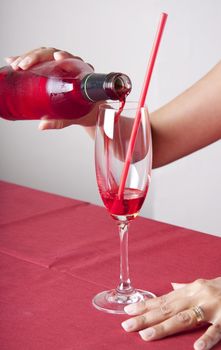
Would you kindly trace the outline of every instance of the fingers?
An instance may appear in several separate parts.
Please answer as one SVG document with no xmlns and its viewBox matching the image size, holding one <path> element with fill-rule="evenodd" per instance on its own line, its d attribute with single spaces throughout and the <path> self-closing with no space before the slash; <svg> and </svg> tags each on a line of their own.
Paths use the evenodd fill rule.
<svg viewBox="0 0 221 350">
<path fill-rule="evenodd" d="M 94 126 L 96 125 L 97 117 L 99 106 L 102 102 L 97 102 L 89 113 L 83 117 L 75 119 L 66 119 L 54 120 L 50 119 L 49 120 L 47 116 L 42 117 L 40 123 L 38 127 L 39 130 L 60 129 L 64 128 L 71 125 L 75 124 L 79 125 L 84 126 L 91 137 L 94 138 Z"/>
<path fill-rule="evenodd" d="M 42 47 L 35 49 L 24 54 L 19 56 L 13 56 L 5 58 L 6 62 L 11 65 L 11 66 L 14 70 L 18 70 L 19 68 L 25 70 L 37 63 L 43 62 L 51 60 L 59 60 L 67 58 L 76 58 L 82 60 L 79 56 L 75 56 L 65 51 L 62 51 L 55 48 L 51 48 Z"/>
<path fill-rule="evenodd" d="M 41 62 L 54 59 L 53 54 L 58 50 L 54 48 L 49 48 L 41 47 L 36 49 L 35 49 L 24 54 L 16 57 L 11 57 L 7 58 L 7 60 L 14 70 L 18 70 L 20 68 L 25 70 L 26 69 L 39 62 Z"/>
<path fill-rule="evenodd" d="M 9 64 L 13 64 L 11 63 L 13 62 L 20 56 L 8 56 L 10 57 L 5 57 L 5 61 Z"/>
<path fill-rule="evenodd" d="M 184 292 L 181 290 L 176 290 L 178 291 L 173 291 L 167 294 L 160 297 L 155 298 L 144 301 L 139 303 L 131 304 L 125 307 L 125 312 L 130 315 L 138 315 L 145 312 L 153 310 L 158 308 L 162 310 L 166 308 L 172 302 L 179 300 L 183 297 Z M 186 304 L 184 306 L 188 307 Z M 185 297 L 184 300 L 186 300 Z"/>
<path fill-rule="evenodd" d="M 210 349 L 221 340 L 221 320 L 220 323 L 218 323 L 211 325 L 203 335 L 195 342 L 194 347 L 195 350 L 205 350 Z"/>
<path fill-rule="evenodd" d="M 148 310 L 141 315 L 131 318 L 127 320 L 122 323 L 122 327 L 128 332 L 140 330 L 150 326 L 158 324 L 165 320 L 170 318 L 179 313 L 187 308 L 186 300 L 184 299 L 179 300 L 175 299 L 176 300 L 170 300 L 167 295 L 162 298 L 157 298 L 159 299 L 158 303 L 158 307 L 151 309 L 153 310 Z M 146 306 L 149 302 L 140 304 L 140 302 L 137 306 L 137 310 L 141 310 L 142 304 Z"/>
<path fill-rule="evenodd" d="M 194 350 L 205 350 L 210 349 L 221 340 L 221 321 L 220 317 L 221 307 L 221 278 L 211 280 L 199 279 L 191 283 L 186 284 L 181 284 L 173 283 L 174 291 L 161 297 L 146 301 L 142 303 L 129 305 L 124 309 L 129 315 L 138 315 L 122 323 L 123 328 L 128 332 L 140 330 L 139 334 L 145 341 L 159 339 L 184 331 L 194 328 L 202 323 L 213 323 L 204 334 L 194 343 Z"/>
<path fill-rule="evenodd" d="M 74 58 L 83 61 L 81 57 L 73 55 L 65 51 L 59 50 L 55 48 L 51 48 L 42 47 L 35 49 L 24 54 L 19 56 L 14 56 L 6 57 L 5 59 L 7 63 L 11 65 L 11 66 L 14 70 L 18 70 L 20 69 L 25 70 L 38 63 L 53 60 L 57 60 L 55 61 L 61 60 L 67 58 Z M 93 65 L 92 67 L 89 63 L 88 65 L 94 70 Z"/>
<path fill-rule="evenodd" d="M 149 306 L 148 308 L 148 302 L 146 301 L 142 301 L 138 303 L 131 304 L 125 307 L 124 310 L 128 315 L 138 315 L 147 311 L 149 309 L 147 308 L 151 309 L 150 308 Z"/>
<path fill-rule="evenodd" d="M 197 326 L 197 323 L 196 318 L 194 312 L 190 309 L 178 313 L 172 317 L 152 327 L 144 329 L 141 331 L 139 333 L 143 340 L 147 341 L 152 340 L 160 339 L 170 335 L 175 334 L 181 332 L 185 330 L 191 329 Z"/>
<path fill-rule="evenodd" d="M 73 124 L 74 124 L 74 121 L 70 120 L 42 120 L 39 125 L 38 128 L 40 130 L 60 129 L 64 128 Z"/>
</svg>

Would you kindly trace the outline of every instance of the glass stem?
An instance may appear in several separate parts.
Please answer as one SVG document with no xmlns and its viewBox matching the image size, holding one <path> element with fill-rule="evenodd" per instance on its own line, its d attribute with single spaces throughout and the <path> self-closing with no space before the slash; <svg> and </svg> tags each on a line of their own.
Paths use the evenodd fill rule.
<svg viewBox="0 0 221 350">
<path fill-rule="evenodd" d="M 130 281 L 129 274 L 128 253 L 128 223 L 126 222 L 120 222 L 118 225 L 119 229 L 120 247 L 120 280 L 119 284 L 117 288 L 117 292 L 123 294 L 127 294 L 132 292 L 133 288 Z"/>
</svg>

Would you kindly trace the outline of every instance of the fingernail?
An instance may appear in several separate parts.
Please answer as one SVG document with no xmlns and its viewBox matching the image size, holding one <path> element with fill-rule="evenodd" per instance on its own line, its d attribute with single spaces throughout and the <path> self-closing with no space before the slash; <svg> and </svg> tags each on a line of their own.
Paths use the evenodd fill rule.
<svg viewBox="0 0 221 350">
<path fill-rule="evenodd" d="M 121 324 L 125 331 L 128 331 L 126 332 L 133 330 L 136 324 L 135 320 L 134 319 L 130 319 L 128 320 L 127 320 L 121 323 Z"/>
<path fill-rule="evenodd" d="M 183 283 L 177 283 L 171 282 L 171 284 L 174 290 L 180 289 L 186 285 Z"/>
<path fill-rule="evenodd" d="M 153 328 L 148 328 L 146 329 L 145 329 L 139 332 L 140 335 L 143 340 L 148 340 L 152 338 L 153 338 L 156 333 L 156 330 Z"/>
<path fill-rule="evenodd" d="M 197 350 L 201 350 L 206 349 L 206 345 L 204 341 L 202 340 L 197 341 L 194 345 L 194 349 Z"/>
<path fill-rule="evenodd" d="M 124 308 L 124 310 L 127 314 L 132 315 L 136 315 L 136 314 L 141 312 L 144 311 L 145 307 L 144 303 L 142 302 L 138 302 L 140 303 L 136 303 L 128 305 Z"/>
<path fill-rule="evenodd" d="M 13 57 L 6 57 L 4 58 L 7 63 L 9 64 L 13 61 Z"/>
<path fill-rule="evenodd" d="M 32 61 L 31 57 L 28 56 L 24 58 L 18 65 L 19 67 L 23 69 L 27 67 Z"/>
<path fill-rule="evenodd" d="M 129 304 L 131 305 L 127 305 L 124 309 L 125 312 L 130 315 L 136 314 L 137 310 L 137 308 L 136 304 Z"/>
<path fill-rule="evenodd" d="M 173 282 L 171 282 L 171 285 L 174 290 L 178 288 L 178 284 Z"/>
<path fill-rule="evenodd" d="M 46 123 L 42 122 L 38 125 L 38 129 L 41 130 L 45 130 L 46 129 L 45 125 L 46 127 Z"/>
<path fill-rule="evenodd" d="M 19 63 L 17 60 L 11 63 L 11 68 L 12 66 L 13 70 L 18 70 L 19 68 L 18 63 Z"/>
<path fill-rule="evenodd" d="M 45 130 L 46 130 L 44 123 L 42 123 L 38 125 L 38 129 L 42 131 Z"/>
<path fill-rule="evenodd" d="M 59 60 L 63 58 L 62 53 L 61 51 L 56 51 L 56 53 L 55 51 L 53 55 L 55 60 Z"/>
<path fill-rule="evenodd" d="M 38 129 L 41 130 L 45 130 L 54 129 L 55 127 L 54 122 L 44 121 L 43 121 L 39 124 Z"/>
</svg>

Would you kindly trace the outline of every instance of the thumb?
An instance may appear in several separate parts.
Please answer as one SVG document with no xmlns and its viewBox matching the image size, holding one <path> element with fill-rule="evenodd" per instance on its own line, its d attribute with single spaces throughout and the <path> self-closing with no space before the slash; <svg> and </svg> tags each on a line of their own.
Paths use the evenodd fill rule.
<svg viewBox="0 0 221 350">
<path fill-rule="evenodd" d="M 62 120 L 42 120 L 39 125 L 38 128 L 40 130 L 58 129 L 61 129 L 73 124 L 73 121 L 71 120 L 64 120 L 60 119 Z"/>
</svg>

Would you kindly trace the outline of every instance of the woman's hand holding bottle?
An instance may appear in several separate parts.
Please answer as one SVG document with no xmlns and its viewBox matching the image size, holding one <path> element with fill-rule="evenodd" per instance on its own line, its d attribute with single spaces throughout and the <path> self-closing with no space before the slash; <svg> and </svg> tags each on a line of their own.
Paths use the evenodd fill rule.
<svg viewBox="0 0 221 350">
<path fill-rule="evenodd" d="M 75 56 L 65 51 L 60 50 L 53 48 L 40 47 L 24 54 L 19 56 L 12 56 L 5 58 L 6 62 L 16 71 L 20 69 L 27 70 L 36 64 L 53 60 L 57 61 L 62 60 L 68 58 L 74 58 L 83 61 L 79 56 Z M 93 128 L 90 128 L 95 125 L 96 121 L 97 110 L 100 102 L 94 103 L 94 108 L 86 115 L 82 118 L 68 119 L 61 119 L 57 120 L 47 119 L 47 115 L 42 118 L 39 127 L 40 130 L 55 129 L 59 129 L 74 124 L 79 124 L 88 128 L 89 133 L 93 132 Z M 89 63 L 88 65 L 93 68 Z"/>
</svg>

